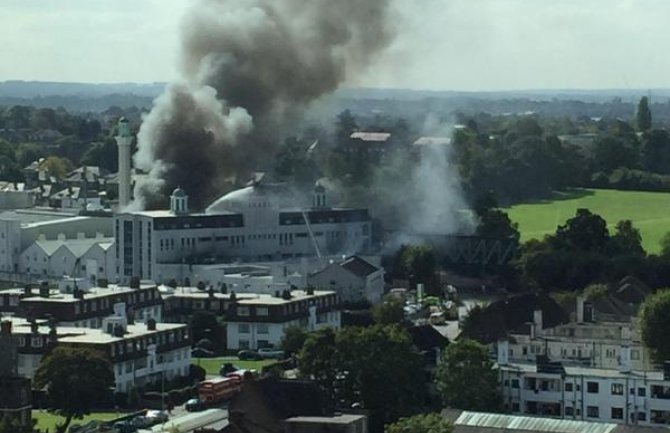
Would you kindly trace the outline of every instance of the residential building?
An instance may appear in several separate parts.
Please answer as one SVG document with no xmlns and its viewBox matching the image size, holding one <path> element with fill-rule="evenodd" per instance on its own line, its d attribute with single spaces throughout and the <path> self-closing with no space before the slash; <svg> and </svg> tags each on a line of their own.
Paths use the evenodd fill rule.
<svg viewBox="0 0 670 433">
<path fill-rule="evenodd" d="M 193 287 L 181 287 L 174 289 L 167 286 L 161 286 L 159 289 L 164 300 L 164 320 L 176 323 L 189 321 L 193 314 L 200 313 L 210 313 L 222 317 L 226 315 L 231 304 L 237 300 L 254 299 L 259 295 L 255 294 L 241 294 L 216 291 L 212 288 L 207 288 L 203 290 Z"/>
<path fill-rule="evenodd" d="M 317 288 L 335 291 L 342 302 L 352 303 L 366 301 L 375 304 L 382 302 L 385 289 L 384 274 L 383 268 L 375 266 L 358 256 L 353 256 L 337 263 L 332 263 L 320 270 L 308 276 L 308 284 Z"/>
<path fill-rule="evenodd" d="M 339 328 L 341 323 L 341 317 L 339 307 L 339 301 L 335 292 L 329 291 L 308 291 L 294 290 L 272 295 L 257 295 L 252 298 L 240 298 L 230 305 L 226 316 L 228 349 L 256 349 L 264 347 L 278 347 L 286 328 L 296 326 L 312 331 L 326 327 Z"/>
<path fill-rule="evenodd" d="M 499 362 L 503 397 L 506 409 L 514 413 L 578 420 L 583 420 L 652 426 L 670 424 L 670 366 L 663 371 L 634 371 L 627 360 L 620 369 L 608 369 L 563 365 L 559 362 L 551 362 L 545 357 L 540 356 L 535 364 L 521 363 Z"/>
<path fill-rule="evenodd" d="M 202 213 L 189 213 L 188 196 L 179 188 L 172 193 L 170 210 L 126 212 L 114 215 L 114 227 L 118 274 L 124 282 L 135 276 L 164 283 L 172 279 L 183 280 L 194 265 L 238 262 L 270 261 L 338 253 L 345 251 L 362 252 L 370 248 L 371 222 L 366 209 L 345 209 L 328 207 L 324 189 L 318 184 L 313 193 L 313 207 L 300 205 L 301 200 L 284 185 L 259 182 L 225 195 L 214 202 Z M 294 202 L 297 207 L 285 207 Z"/>
<path fill-rule="evenodd" d="M 2 321 L 0 327 L 0 419 L 8 421 L 16 426 L 27 430 L 31 425 L 32 416 L 31 389 L 31 383 L 29 379 L 18 376 L 18 364 L 19 360 L 18 349 L 18 338 L 12 335 L 11 328 L 13 324 L 9 321 Z"/>
<path fill-rule="evenodd" d="M 159 323 L 149 319 L 146 323 L 129 324 L 125 312 L 125 304 L 116 304 L 115 313 L 104 320 L 102 328 L 97 329 L 55 325 L 55 322 L 37 321 L 29 321 L 19 318 L 11 318 L 12 334 L 18 338 L 18 375 L 32 380 L 41 359 L 55 346 L 92 348 L 98 350 L 107 355 L 112 363 L 114 373 L 116 390 L 120 392 L 128 392 L 132 387 L 188 375 L 191 362 L 191 342 L 187 325 Z"/>
<path fill-rule="evenodd" d="M 145 321 L 152 319 L 160 322 L 162 318 L 162 307 L 163 301 L 155 284 L 141 284 L 135 288 L 113 285 L 105 287 L 80 287 L 70 293 L 51 290 L 43 284 L 39 289 L 39 293 L 33 293 L 31 288 L 18 289 L 25 292 L 20 296 L 18 308 L 10 304 L 6 312 L 12 312 L 24 317 L 29 317 L 37 319 L 53 319 L 61 326 L 100 328 L 104 318 L 113 313 L 115 304 L 122 303 L 127 307 L 131 321 Z M 17 289 L 11 289 L 6 296 L 10 299 L 16 299 Z M 4 307 L 0 306 L 0 311 L 5 312 Z M 5 291 L 0 291 L 1 298 Z"/>
</svg>

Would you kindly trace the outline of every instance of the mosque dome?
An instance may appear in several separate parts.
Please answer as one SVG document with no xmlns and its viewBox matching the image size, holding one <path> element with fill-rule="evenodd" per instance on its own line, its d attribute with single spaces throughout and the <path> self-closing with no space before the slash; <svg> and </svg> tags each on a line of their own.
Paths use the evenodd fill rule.
<svg viewBox="0 0 670 433">
<path fill-rule="evenodd" d="M 212 203 L 204 212 L 208 214 L 226 213 L 231 212 L 237 213 L 244 212 L 249 209 L 263 208 L 267 209 L 282 206 L 296 206 L 296 194 L 291 192 L 282 184 L 259 183 L 227 193 Z"/>
<path fill-rule="evenodd" d="M 182 188 L 178 187 L 172 192 L 172 197 L 186 197 L 186 193 L 185 192 Z"/>
</svg>

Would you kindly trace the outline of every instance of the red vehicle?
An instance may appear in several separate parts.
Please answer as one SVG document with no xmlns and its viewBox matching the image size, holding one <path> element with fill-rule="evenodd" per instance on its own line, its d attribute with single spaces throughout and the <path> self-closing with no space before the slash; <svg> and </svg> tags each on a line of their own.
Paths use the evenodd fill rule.
<svg viewBox="0 0 670 433">
<path fill-rule="evenodd" d="M 199 399 L 203 404 L 207 405 L 219 403 L 231 399 L 240 389 L 241 380 L 237 377 L 223 377 L 206 380 L 200 383 L 198 390 Z"/>
</svg>

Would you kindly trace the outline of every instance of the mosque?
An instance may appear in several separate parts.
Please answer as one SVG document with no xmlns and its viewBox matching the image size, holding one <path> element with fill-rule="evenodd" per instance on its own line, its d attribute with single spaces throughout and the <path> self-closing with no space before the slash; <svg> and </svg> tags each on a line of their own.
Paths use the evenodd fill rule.
<svg viewBox="0 0 670 433">
<path fill-rule="evenodd" d="M 311 205 L 299 205 L 308 200 L 291 191 L 286 185 L 257 181 L 244 188 L 230 192 L 216 200 L 202 213 L 190 213 L 187 192 L 178 187 L 170 196 L 170 210 L 128 211 L 115 214 L 114 229 L 118 276 L 121 281 L 127 281 L 132 277 L 163 282 L 172 275 L 175 266 L 186 267 L 196 265 L 241 262 L 275 261 L 335 254 L 359 254 L 369 250 L 371 242 L 371 221 L 366 209 L 340 208 L 329 207 L 326 188 L 317 183 L 313 189 Z"/>
</svg>

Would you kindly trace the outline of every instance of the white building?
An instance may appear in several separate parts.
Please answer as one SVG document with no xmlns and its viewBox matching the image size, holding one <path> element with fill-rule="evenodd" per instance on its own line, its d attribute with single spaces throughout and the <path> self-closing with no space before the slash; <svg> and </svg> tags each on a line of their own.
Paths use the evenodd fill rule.
<svg viewBox="0 0 670 433">
<path fill-rule="evenodd" d="M 256 349 L 266 347 L 278 347 L 286 329 L 293 326 L 299 327 L 309 331 L 313 331 L 328 327 L 338 329 L 341 324 L 341 318 L 338 299 L 336 293 L 331 291 L 320 291 L 308 292 L 296 290 L 288 292 L 279 293 L 274 296 L 270 295 L 257 295 L 252 298 L 243 297 L 230 305 L 226 317 L 227 339 L 227 348 L 231 350 L 244 349 Z"/>
<path fill-rule="evenodd" d="M 104 250 L 108 250 L 113 233 L 113 218 L 76 216 L 72 213 L 34 208 L 0 213 L 0 274 L 9 279 L 16 280 L 24 277 L 28 280 L 33 277 L 27 274 L 40 275 L 41 278 L 61 278 L 65 270 L 69 275 L 73 270 L 75 262 L 70 262 L 68 270 L 65 266 L 45 266 L 44 255 L 41 262 L 36 260 L 38 253 L 50 256 L 49 252 L 57 242 L 67 243 L 73 240 L 80 245 L 87 242 L 91 245 L 98 244 Z M 92 252 L 98 259 L 99 267 L 103 267 L 106 274 L 111 270 L 115 271 L 107 276 L 116 276 L 116 267 L 113 254 L 109 254 L 106 260 Z M 35 243 L 42 243 L 43 248 Z M 72 249 L 80 249 L 78 245 Z M 48 246 L 49 241 L 55 241 Z M 43 274 L 46 268 L 48 274 Z M 26 271 L 29 266 L 32 270 Z"/>
<path fill-rule="evenodd" d="M 206 209 L 205 213 L 193 214 L 188 212 L 188 198 L 183 190 L 177 189 L 172 193 L 170 210 L 131 212 L 116 214 L 114 224 L 119 277 L 124 281 L 133 276 L 163 282 L 175 277 L 175 270 L 183 272 L 184 277 L 192 275 L 192 266 L 199 264 L 229 263 L 238 261 L 251 262 L 281 260 L 338 253 L 357 253 L 370 248 L 371 223 L 367 210 L 334 208 L 328 207 L 324 189 L 319 185 L 315 188 L 312 207 L 285 207 L 287 203 L 296 202 L 295 197 L 283 185 L 256 183 L 249 187 L 229 193 L 217 200 Z"/>
<path fill-rule="evenodd" d="M 623 367 L 619 369 L 602 369 L 574 366 L 563 366 L 557 363 L 538 362 L 534 364 L 510 363 L 499 363 L 503 396 L 506 408 L 514 413 L 519 413 L 569 419 L 648 425 L 670 424 L 670 371 L 637 371 Z"/>
<path fill-rule="evenodd" d="M 372 304 L 382 303 L 385 288 L 383 268 L 375 266 L 358 256 L 352 256 L 340 262 L 330 264 L 320 271 L 311 274 L 308 278 L 308 284 L 317 288 L 335 291 L 342 302 L 356 302 L 366 300 Z"/>
<path fill-rule="evenodd" d="M 144 324 L 128 324 L 122 314 L 126 307 L 120 306 L 118 315 L 111 317 L 109 323 L 117 324 L 117 327 L 98 329 L 55 326 L 36 322 L 30 323 L 24 319 L 14 318 L 3 320 L 12 322 L 12 334 L 18 335 L 18 368 L 19 376 L 32 379 L 36 370 L 45 354 L 55 346 L 76 347 L 96 349 L 108 356 L 113 366 L 116 391 L 127 392 L 133 388 L 151 382 L 157 382 L 163 379 L 168 380 L 178 376 L 188 376 L 191 362 L 191 344 L 187 325 L 148 322 Z"/>
</svg>

